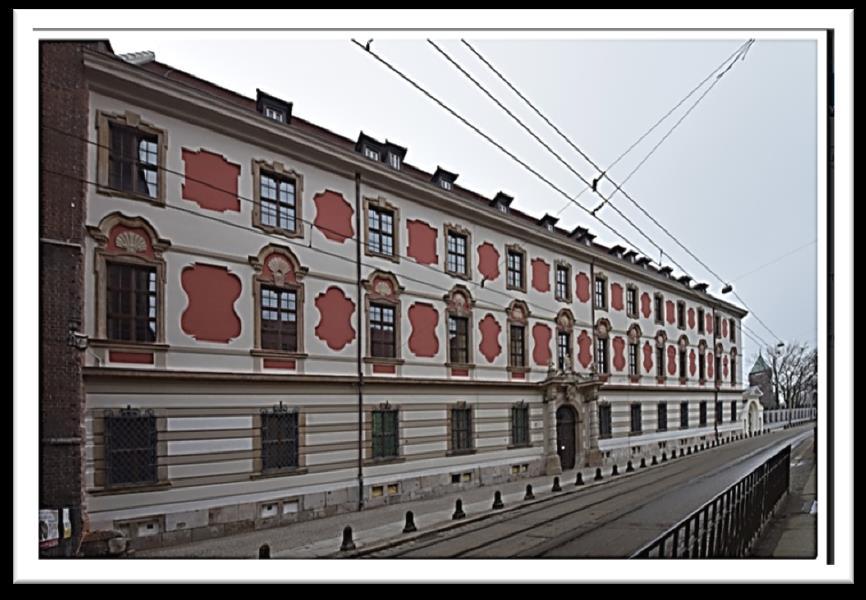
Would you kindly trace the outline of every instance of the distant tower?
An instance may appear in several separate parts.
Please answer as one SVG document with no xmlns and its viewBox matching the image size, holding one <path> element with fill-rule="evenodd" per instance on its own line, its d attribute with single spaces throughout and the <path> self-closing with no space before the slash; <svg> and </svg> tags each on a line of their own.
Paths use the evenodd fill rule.
<svg viewBox="0 0 866 600">
<path fill-rule="evenodd" d="M 763 359 L 762 354 L 760 354 L 756 361 L 749 374 L 749 385 L 758 387 L 762 393 L 760 400 L 765 409 L 770 409 L 777 408 L 777 400 L 773 391 L 773 375 L 772 370 Z"/>
</svg>

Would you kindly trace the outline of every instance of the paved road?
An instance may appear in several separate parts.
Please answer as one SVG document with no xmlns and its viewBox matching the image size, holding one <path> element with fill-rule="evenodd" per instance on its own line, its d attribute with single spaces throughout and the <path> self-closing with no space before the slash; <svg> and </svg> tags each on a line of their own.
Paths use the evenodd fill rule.
<svg viewBox="0 0 866 600">
<path fill-rule="evenodd" d="M 408 542 L 367 554 L 372 557 L 439 558 L 510 558 L 543 557 L 578 558 L 582 557 L 615 558 L 626 557 L 731 485 L 787 444 L 798 444 L 811 438 L 813 430 L 809 427 L 786 430 L 734 443 L 692 456 L 671 461 L 662 469 L 633 473 L 597 487 L 584 489 L 568 486 L 563 492 L 507 512 L 457 528 L 420 537 Z"/>
</svg>

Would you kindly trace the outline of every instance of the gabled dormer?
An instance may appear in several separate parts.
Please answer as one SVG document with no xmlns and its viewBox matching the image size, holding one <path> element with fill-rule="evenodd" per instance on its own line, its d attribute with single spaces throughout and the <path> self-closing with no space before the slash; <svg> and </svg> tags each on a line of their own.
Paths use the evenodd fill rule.
<svg viewBox="0 0 866 600">
<path fill-rule="evenodd" d="M 383 159 L 393 170 L 401 170 L 402 166 L 407 150 L 407 148 L 397 145 L 387 140 L 383 146 L 384 151 L 383 155 Z"/>
<path fill-rule="evenodd" d="M 693 289 L 700 292 L 707 293 L 707 290 L 709 286 L 709 284 L 705 283 L 698 283 L 693 286 Z"/>
<path fill-rule="evenodd" d="M 637 255 L 637 252 L 633 250 L 629 250 L 623 255 L 624 259 L 631 263 L 635 263 Z"/>
<path fill-rule="evenodd" d="M 549 214 L 546 214 L 537 222 L 546 229 L 551 232 L 555 232 L 555 226 L 559 219 Z"/>
<path fill-rule="evenodd" d="M 620 245 L 616 245 L 610 248 L 608 252 L 612 255 L 618 258 L 623 258 L 623 254 L 626 249 Z"/>
<path fill-rule="evenodd" d="M 362 130 L 356 143 L 355 150 L 367 159 L 379 162 L 384 160 L 385 151 L 384 144 L 373 138 L 367 135 Z"/>
<path fill-rule="evenodd" d="M 270 119 L 281 123 L 290 124 L 293 104 L 276 97 L 269 95 L 257 88 L 257 94 L 256 107 L 258 112 L 264 116 Z"/>
<path fill-rule="evenodd" d="M 690 282 L 692 279 L 689 275 L 684 275 L 680 277 L 679 276 L 678 281 L 688 288 L 690 286 Z"/>
<path fill-rule="evenodd" d="M 648 269 L 648 266 L 651 261 L 651 259 L 647 257 L 643 256 L 636 259 L 635 263 L 641 266 L 645 269 Z"/>
<path fill-rule="evenodd" d="M 431 180 L 433 184 L 441 188 L 449 191 L 453 189 L 453 185 L 459 174 L 457 174 L 447 171 L 438 166 Z"/>
<path fill-rule="evenodd" d="M 659 269 L 659 273 L 668 278 L 670 278 L 673 270 L 673 268 L 669 266 L 664 266 Z"/>
<path fill-rule="evenodd" d="M 490 205 L 497 209 L 499 211 L 505 214 L 509 212 L 510 205 L 513 201 L 513 197 L 501 191 L 499 191 L 494 198 L 490 201 Z"/>
<path fill-rule="evenodd" d="M 569 235 L 571 237 L 577 241 L 583 243 L 588 246 L 591 246 L 593 240 L 596 236 L 593 234 L 591 234 L 587 228 L 580 226 L 576 226 Z"/>
</svg>

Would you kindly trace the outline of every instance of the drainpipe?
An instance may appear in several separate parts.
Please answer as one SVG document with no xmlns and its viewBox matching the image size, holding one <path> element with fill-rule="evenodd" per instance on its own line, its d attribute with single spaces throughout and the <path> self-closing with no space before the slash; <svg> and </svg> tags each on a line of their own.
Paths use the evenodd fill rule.
<svg viewBox="0 0 866 600">
<path fill-rule="evenodd" d="M 714 379 L 713 383 L 714 389 L 714 427 L 715 437 L 718 441 L 718 427 L 719 423 L 718 404 L 718 393 L 720 378 L 720 374 L 719 369 L 722 363 L 721 359 L 718 355 L 717 342 L 718 330 L 715 309 L 713 304 L 712 309 L 713 335 L 713 357 Z"/>
<path fill-rule="evenodd" d="M 357 371 L 358 431 L 358 463 L 357 467 L 358 493 L 358 511 L 363 510 L 363 422 L 363 382 L 364 378 L 362 354 L 363 342 L 362 289 L 361 279 L 362 275 L 361 264 L 362 249 L 361 222 L 361 174 L 356 172 L 355 177 L 356 223 L 356 270 L 357 312 Z"/>
</svg>

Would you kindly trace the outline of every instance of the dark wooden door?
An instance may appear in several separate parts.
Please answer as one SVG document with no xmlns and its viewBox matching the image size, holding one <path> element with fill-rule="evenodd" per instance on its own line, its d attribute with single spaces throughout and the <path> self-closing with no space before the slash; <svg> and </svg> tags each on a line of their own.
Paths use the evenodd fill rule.
<svg viewBox="0 0 866 600">
<path fill-rule="evenodd" d="M 557 451 L 560 458 L 562 470 L 566 470 L 574 468 L 576 455 L 575 424 L 575 414 L 573 408 L 566 406 L 562 406 L 556 411 L 557 433 Z"/>
</svg>

